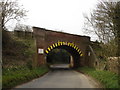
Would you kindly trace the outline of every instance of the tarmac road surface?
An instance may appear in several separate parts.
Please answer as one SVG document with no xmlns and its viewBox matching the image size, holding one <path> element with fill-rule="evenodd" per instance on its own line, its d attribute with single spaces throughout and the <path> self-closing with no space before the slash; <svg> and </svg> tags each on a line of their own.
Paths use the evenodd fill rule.
<svg viewBox="0 0 120 90">
<path fill-rule="evenodd" d="M 68 68 L 67 67 L 66 65 L 58 65 L 60 66 L 54 65 L 58 67 L 56 68 L 57 67 L 51 66 L 54 67 L 52 70 L 45 75 L 39 78 L 33 80 L 27 83 L 20 85 L 14 88 L 98 88 L 98 84 L 91 78 L 87 76 L 86 76 L 83 74 L 75 71 Z M 62 68 L 59 67 L 62 66 Z"/>
</svg>

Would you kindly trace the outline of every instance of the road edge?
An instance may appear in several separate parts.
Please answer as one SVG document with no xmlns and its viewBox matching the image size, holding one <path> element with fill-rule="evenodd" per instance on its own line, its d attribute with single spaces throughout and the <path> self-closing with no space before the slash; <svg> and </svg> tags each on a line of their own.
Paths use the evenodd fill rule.
<svg viewBox="0 0 120 90">
<path fill-rule="evenodd" d="M 93 84 L 96 88 L 101 88 L 102 89 L 103 88 L 104 89 L 103 85 L 97 80 L 93 77 L 87 74 L 77 70 L 75 70 L 75 72 L 83 74 L 86 78 L 87 76 L 87 78 L 90 82 L 91 80 Z"/>
</svg>

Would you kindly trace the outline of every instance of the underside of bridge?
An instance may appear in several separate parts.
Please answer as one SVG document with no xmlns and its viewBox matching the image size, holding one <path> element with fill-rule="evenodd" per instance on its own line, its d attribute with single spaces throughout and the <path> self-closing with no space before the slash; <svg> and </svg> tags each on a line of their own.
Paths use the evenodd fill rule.
<svg viewBox="0 0 120 90">
<path fill-rule="evenodd" d="M 49 56 L 48 58 L 49 54 L 50 53 L 54 50 L 57 49 L 61 49 L 66 50 L 69 54 L 70 55 L 69 62 L 71 68 L 74 68 L 80 66 L 80 59 L 82 59 L 82 54 L 81 50 L 80 52 L 76 50 L 80 50 L 73 47 L 71 47 L 67 45 L 60 45 L 56 47 L 49 46 L 53 48 L 49 50 L 50 51 L 46 53 L 46 58 L 47 56 L 46 61 L 47 63 L 51 63 L 53 61 L 51 61 Z M 53 43 L 53 45 L 54 45 L 54 44 Z M 46 51 L 47 51 L 47 50 L 46 49 Z M 64 57 L 64 59 L 65 59 L 65 58 Z"/>
<path fill-rule="evenodd" d="M 33 27 L 33 33 L 36 41 L 37 51 L 37 65 L 45 64 L 50 63 L 49 56 L 49 55 L 53 50 L 58 49 L 63 49 L 67 51 L 70 55 L 70 63 L 72 67 L 84 66 L 88 64 L 87 63 L 89 58 L 88 54 L 89 52 L 88 46 L 90 45 L 90 37 L 86 36 L 77 35 L 61 32 L 49 30 L 43 29 L 45 28 Z"/>
</svg>

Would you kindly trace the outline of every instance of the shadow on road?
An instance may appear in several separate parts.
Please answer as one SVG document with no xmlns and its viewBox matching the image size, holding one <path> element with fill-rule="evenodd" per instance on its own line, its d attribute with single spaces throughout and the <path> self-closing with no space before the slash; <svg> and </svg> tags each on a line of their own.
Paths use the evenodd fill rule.
<svg viewBox="0 0 120 90">
<path fill-rule="evenodd" d="M 50 67 L 51 71 L 58 70 L 71 70 L 71 67 L 70 69 L 69 64 L 52 64 L 54 65 L 50 65 Z"/>
</svg>

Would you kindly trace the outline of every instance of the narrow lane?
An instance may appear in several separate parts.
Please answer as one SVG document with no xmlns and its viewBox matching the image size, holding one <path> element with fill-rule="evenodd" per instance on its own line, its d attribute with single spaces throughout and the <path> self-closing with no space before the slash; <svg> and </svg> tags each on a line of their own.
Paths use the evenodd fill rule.
<svg viewBox="0 0 120 90">
<path fill-rule="evenodd" d="M 96 82 L 92 80 L 86 76 L 73 70 L 69 69 L 65 68 L 67 69 L 63 69 L 64 68 L 60 69 L 54 69 L 42 77 L 41 77 L 37 79 L 35 79 L 30 82 L 20 85 L 14 88 L 97 88 L 96 86 Z"/>
</svg>

